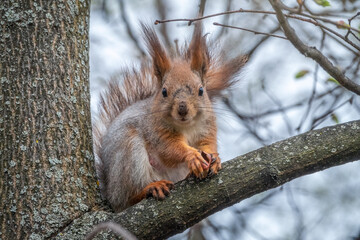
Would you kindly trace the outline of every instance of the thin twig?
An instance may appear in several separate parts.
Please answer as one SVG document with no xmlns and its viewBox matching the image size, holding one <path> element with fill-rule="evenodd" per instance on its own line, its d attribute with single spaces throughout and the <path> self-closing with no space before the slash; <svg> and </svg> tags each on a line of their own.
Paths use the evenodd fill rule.
<svg viewBox="0 0 360 240">
<path fill-rule="evenodd" d="M 254 13 L 271 14 L 275 14 L 274 12 L 257 10 L 250 10 L 238 9 L 240 10 L 228 11 L 220 13 L 213 14 L 201 17 L 195 18 L 187 18 L 175 19 L 161 20 L 157 20 L 155 21 L 155 25 L 163 23 L 171 22 L 184 21 L 189 22 L 189 24 L 190 26 L 193 22 L 205 19 L 223 15 L 237 13 Z"/>
<path fill-rule="evenodd" d="M 313 102 L 315 98 L 317 86 L 318 78 L 319 64 L 316 63 L 315 65 L 314 78 L 313 82 L 312 93 L 308 101 L 308 102 L 305 113 L 302 118 L 299 124 L 299 126 L 295 129 L 299 132 L 302 126 L 305 122 L 306 118 L 309 116 L 311 108 L 312 108 Z M 325 43 L 324 45 L 326 34 L 326 33 L 324 30 L 323 33 L 321 43 L 320 50 L 323 50 Z"/>
<path fill-rule="evenodd" d="M 284 123 L 286 124 L 286 127 L 289 135 L 292 135 L 292 129 L 291 122 L 287 115 L 285 110 L 281 103 L 281 102 L 275 95 L 270 93 L 267 89 L 265 85 L 264 80 L 262 80 L 262 89 L 266 96 L 277 106 L 279 110 L 279 114 L 282 115 Z"/>
<path fill-rule="evenodd" d="M 337 98 L 333 103 L 334 108 L 331 109 L 320 116 L 314 119 L 313 118 L 313 123 L 310 125 L 312 126 L 310 130 L 312 130 L 319 126 L 322 122 L 326 120 L 326 117 L 333 113 L 338 109 L 345 105 L 345 104 L 350 103 L 353 101 L 353 96 L 346 100 L 342 103 L 337 106 L 334 104 L 339 101 L 338 100 Z"/>
<path fill-rule="evenodd" d="M 221 26 L 223 27 L 237 29 L 250 32 L 254 33 L 255 35 L 259 34 L 269 36 L 283 39 L 288 40 L 286 37 L 281 36 L 268 33 L 260 32 L 244 28 L 238 27 L 222 24 L 215 22 L 212 24 L 216 26 Z"/>
<path fill-rule="evenodd" d="M 320 17 L 316 16 L 303 13 L 293 12 L 295 14 L 299 15 L 313 19 L 319 20 L 323 22 L 329 23 L 336 26 L 339 26 L 339 23 L 335 21 L 333 21 L 323 17 Z M 350 24 L 348 25 L 351 27 L 345 27 L 349 30 L 352 30 L 358 33 L 360 33 L 360 30 L 357 29 L 350 26 Z M 287 17 L 289 16 L 287 15 L 286 15 Z"/>
<path fill-rule="evenodd" d="M 222 100 L 225 105 L 235 114 L 236 114 L 239 119 L 243 121 L 244 125 L 248 130 L 251 135 L 262 145 L 265 146 L 266 144 L 265 142 L 266 140 L 260 136 L 256 130 L 256 127 L 252 127 L 241 114 L 239 114 L 235 107 L 230 103 L 229 99 L 225 98 L 222 99 Z"/>
<path fill-rule="evenodd" d="M 242 112 L 240 112 L 237 108 L 235 114 L 241 116 L 241 119 L 251 120 L 252 121 L 271 115 L 277 114 L 282 111 L 285 111 L 300 107 L 304 105 L 308 98 L 304 98 L 293 104 L 287 106 L 283 106 L 280 110 L 279 108 L 265 111 L 261 113 L 255 114 L 249 114 Z M 319 100 L 329 95 L 334 93 L 336 90 L 340 89 L 340 85 L 335 87 L 325 92 L 319 94 L 314 97 L 315 100 Z M 226 105 L 229 100 L 223 97 L 222 101 L 223 101 Z"/>
<path fill-rule="evenodd" d="M 351 41 L 347 38 L 340 34 L 336 31 L 333 30 L 318 22 L 312 19 L 309 19 L 297 16 L 285 14 L 282 14 L 285 16 L 289 18 L 293 18 L 298 20 L 310 23 L 323 29 L 324 29 L 340 38 L 349 44 L 356 49 L 360 51 L 360 47 Z"/>
<path fill-rule="evenodd" d="M 268 35 L 267 35 L 265 36 L 258 42 L 245 54 L 249 56 L 249 58 L 250 58 L 252 54 L 256 51 L 257 48 L 267 40 L 271 37 Z M 272 34 L 280 30 L 280 28 L 281 27 L 277 26 L 276 27 L 268 33 Z"/>
<path fill-rule="evenodd" d="M 343 42 L 336 37 L 334 36 L 330 33 L 326 33 L 328 32 L 325 33 L 332 39 L 345 48 L 351 52 L 355 55 L 360 56 L 360 52 L 357 51 L 351 48 Z"/>
</svg>

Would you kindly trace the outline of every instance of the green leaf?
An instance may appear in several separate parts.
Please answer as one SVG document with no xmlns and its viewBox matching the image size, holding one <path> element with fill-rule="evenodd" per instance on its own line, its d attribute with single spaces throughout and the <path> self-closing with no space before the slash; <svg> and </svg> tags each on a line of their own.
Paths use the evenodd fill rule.
<svg viewBox="0 0 360 240">
<path fill-rule="evenodd" d="M 314 0 L 315 3 L 319 5 L 324 7 L 331 6 L 329 1 L 325 0 Z"/>
<path fill-rule="evenodd" d="M 333 77 L 329 77 L 327 80 L 327 82 L 332 82 L 338 85 L 340 85 L 338 81 L 334 78 Z"/>
<path fill-rule="evenodd" d="M 307 70 L 303 70 L 299 71 L 297 74 L 296 72 L 295 78 L 298 79 L 303 77 L 309 73 L 309 71 Z"/>
<path fill-rule="evenodd" d="M 339 123 L 339 120 L 336 114 L 332 113 L 331 115 L 331 119 L 337 124 Z"/>
</svg>

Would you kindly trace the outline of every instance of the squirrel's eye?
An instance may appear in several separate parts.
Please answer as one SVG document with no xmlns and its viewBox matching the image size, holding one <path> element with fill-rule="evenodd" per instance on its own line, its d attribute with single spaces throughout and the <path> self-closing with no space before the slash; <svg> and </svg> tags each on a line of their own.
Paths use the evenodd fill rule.
<svg viewBox="0 0 360 240">
<path fill-rule="evenodd" d="M 163 97 L 167 97 L 168 95 L 167 96 L 167 91 L 165 87 L 164 89 L 163 87 L 162 92 Z"/>
<path fill-rule="evenodd" d="M 203 87 L 200 87 L 199 90 L 199 96 L 202 96 L 203 94 L 203 90 L 204 92 Z"/>
</svg>

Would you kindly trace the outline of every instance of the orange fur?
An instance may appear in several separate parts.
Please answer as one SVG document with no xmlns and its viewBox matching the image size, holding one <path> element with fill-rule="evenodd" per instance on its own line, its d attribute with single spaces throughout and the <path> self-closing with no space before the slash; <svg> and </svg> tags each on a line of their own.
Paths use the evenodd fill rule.
<svg viewBox="0 0 360 240">
<path fill-rule="evenodd" d="M 149 196 L 151 196 L 157 199 L 158 200 L 164 200 L 166 195 L 167 197 L 170 193 L 170 191 L 174 186 L 173 182 L 165 180 L 160 180 L 162 181 L 153 182 L 146 186 L 142 191 L 131 198 L 130 201 L 131 205 L 135 204 L 139 202 L 143 199 Z"/>
</svg>

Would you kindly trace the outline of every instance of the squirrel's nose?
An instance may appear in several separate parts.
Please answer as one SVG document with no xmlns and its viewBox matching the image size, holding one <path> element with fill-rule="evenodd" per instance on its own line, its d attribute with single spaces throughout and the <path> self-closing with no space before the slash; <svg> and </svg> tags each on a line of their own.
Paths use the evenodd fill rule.
<svg viewBox="0 0 360 240">
<path fill-rule="evenodd" d="M 188 111 L 188 109 L 186 103 L 183 101 L 179 103 L 178 112 L 179 115 L 183 117 L 187 115 Z"/>
</svg>

